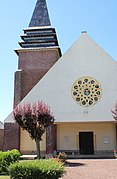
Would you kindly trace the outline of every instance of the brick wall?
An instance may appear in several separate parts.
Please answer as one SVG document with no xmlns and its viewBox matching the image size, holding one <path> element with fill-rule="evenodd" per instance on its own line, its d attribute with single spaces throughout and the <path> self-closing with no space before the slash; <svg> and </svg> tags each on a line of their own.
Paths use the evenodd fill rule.
<svg viewBox="0 0 117 179">
<path fill-rule="evenodd" d="M 23 73 L 21 69 L 20 71 L 16 71 L 15 74 L 14 84 L 15 88 L 14 95 L 14 107 L 18 105 L 22 98 L 21 99 L 21 94 L 22 80 L 22 73 Z"/>
<path fill-rule="evenodd" d="M 57 135 L 56 137 L 57 131 L 57 127 L 54 123 L 54 125 L 49 125 L 51 126 L 47 127 L 46 132 L 46 153 L 49 154 L 53 153 L 53 151 L 57 149 L 56 143 L 57 141 Z"/>
<path fill-rule="evenodd" d="M 5 151 L 13 149 L 18 149 L 19 151 L 20 141 L 19 143 L 20 139 L 19 141 L 20 137 L 20 133 L 19 126 L 17 123 L 5 123 L 4 126 L 4 141 L 3 146 L 4 144 L 3 150 Z"/>
<path fill-rule="evenodd" d="M 4 133 L 4 129 L 0 129 L 0 150 L 4 149 L 3 148 L 3 139 Z"/>
<path fill-rule="evenodd" d="M 19 58 L 18 69 L 28 70 L 45 69 L 50 69 L 53 64 L 57 61 L 60 56 L 59 57 L 58 49 L 46 49 L 47 48 L 40 50 L 41 49 L 37 50 L 28 51 L 30 50 L 24 51 L 19 52 Z"/>
<path fill-rule="evenodd" d="M 19 58 L 18 69 L 21 71 L 17 71 L 15 74 L 15 79 L 14 96 L 14 106 L 16 106 L 29 92 L 37 83 L 47 72 L 55 63 L 60 57 L 59 52 L 58 54 L 58 49 L 46 49 L 41 50 L 23 51 L 19 52 Z"/>
<path fill-rule="evenodd" d="M 37 83 L 47 72 L 55 63 L 60 57 L 58 49 L 46 49 L 46 48 L 42 50 L 39 49 L 39 50 L 32 49 L 34 50 L 20 50 L 18 53 L 19 57 L 18 70 L 17 72 L 16 70 L 14 84 L 14 107 L 19 104 L 19 103 L 30 91 Z M 14 149 L 14 148 L 19 150 L 20 148 L 20 133 L 19 126 L 15 123 L 5 123 L 4 132 L 4 148 L 5 152 L 7 150 Z M 56 147 L 55 141 L 55 137 L 53 137 L 53 135 L 55 136 L 56 134 L 56 129 L 57 128 L 53 127 L 48 130 L 48 136 L 51 136 L 47 138 L 47 148 L 48 152 L 53 151 Z M 52 140 L 53 140 L 53 144 L 51 144 Z"/>
</svg>

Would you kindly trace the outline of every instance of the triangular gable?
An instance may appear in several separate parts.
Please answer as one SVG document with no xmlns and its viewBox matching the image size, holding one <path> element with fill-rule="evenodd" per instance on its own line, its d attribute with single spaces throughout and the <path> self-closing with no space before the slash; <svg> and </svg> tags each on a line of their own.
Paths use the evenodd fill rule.
<svg viewBox="0 0 117 179">
<path fill-rule="evenodd" d="M 93 41 L 86 33 L 82 33 L 80 37 L 73 45 L 59 60 L 37 84 L 21 102 L 21 104 L 28 103 L 32 103 L 41 100 L 46 103 L 51 107 L 56 119 L 56 122 L 92 122 L 101 121 L 99 122 L 108 121 L 114 121 L 111 113 L 111 109 L 112 109 L 116 99 L 117 99 L 117 78 L 116 80 L 117 72 L 117 63 Z M 78 104 L 74 101 L 71 92 L 73 84 L 76 80 L 85 76 L 94 78 L 101 84 L 102 90 L 102 96 L 99 102 L 93 106 L 89 107 L 85 107 Z M 13 121 L 12 116 L 10 115 L 4 122 L 9 122 Z"/>
</svg>

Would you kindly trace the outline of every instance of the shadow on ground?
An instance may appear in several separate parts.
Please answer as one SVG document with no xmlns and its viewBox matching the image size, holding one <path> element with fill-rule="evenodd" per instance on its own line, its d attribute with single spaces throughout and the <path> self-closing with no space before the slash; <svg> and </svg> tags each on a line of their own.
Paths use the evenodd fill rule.
<svg viewBox="0 0 117 179">
<path fill-rule="evenodd" d="M 79 163 L 75 162 L 70 162 L 66 161 L 65 166 L 66 167 L 73 167 L 84 166 L 86 164 L 82 163 L 77 162 Z"/>
</svg>

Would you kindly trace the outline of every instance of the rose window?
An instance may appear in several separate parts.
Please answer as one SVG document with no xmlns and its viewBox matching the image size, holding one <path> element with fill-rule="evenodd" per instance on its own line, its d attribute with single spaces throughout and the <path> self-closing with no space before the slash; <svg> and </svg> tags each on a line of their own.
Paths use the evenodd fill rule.
<svg viewBox="0 0 117 179">
<path fill-rule="evenodd" d="M 72 87 L 72 96 L 75 101 L 82 106 L 91 106 L 97 103 L 100 99 L 102 94 L 102 90 L 101 86 L 97 80 L 91 77 L 83 77 L 75 81 Z"/>
</svg>

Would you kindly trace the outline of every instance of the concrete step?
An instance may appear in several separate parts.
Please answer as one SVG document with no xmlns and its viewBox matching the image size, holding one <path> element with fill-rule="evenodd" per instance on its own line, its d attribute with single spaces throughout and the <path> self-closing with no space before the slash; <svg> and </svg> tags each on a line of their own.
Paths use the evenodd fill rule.
<svg viewBox="0 0 117 179">
<path fill-rule="evenodd" d="M 67 158 L 70 159 L 112 159 L 117 158 L 113 155 L 67 155 Z"/>
</svg>

